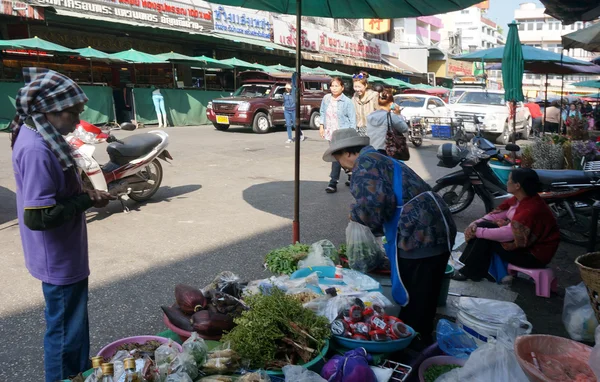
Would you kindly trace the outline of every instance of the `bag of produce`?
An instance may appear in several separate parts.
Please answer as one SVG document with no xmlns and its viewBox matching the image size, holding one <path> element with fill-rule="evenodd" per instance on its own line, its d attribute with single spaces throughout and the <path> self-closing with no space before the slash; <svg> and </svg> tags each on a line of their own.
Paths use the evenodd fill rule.
<svg viewBox="0 0 600 382">
<path fill-rule="evenodd" d="M 203 338 L 200 337 L 197 332 L 192 332 L 190 337 L 184 342 L 182 346 L 184 352 L 192 355 L 198 366 L 202 366 L 206 361 L 207 354 L 208 352 L 208 348 Z"/>
<path fill-rule="evenodd" d="M 169 342 L 160 346 L 155 352 L 155 362 L 157 366 L 165 365 L 169 365 L 178 355 L 178 351 L 174 348 L 172 339 Z"/>
<path fill-rule="evenodd" d="M 198 367 L 196 362 L 194 358 L 191 354 L 183 352 L 185 353 L 179 353 L 177 356 L 169 366 L 169 374 L 175 374 L 179 372 L 185 373 L 194 380 L 198 375 Z"/>
<path fill-rule="evenodd" d="M 239 367 L 240 356 L 231 348 L 230 342 L 224 342 L 224 344 L 208 353 L 207 361 L 203 367 L 203 372 L 206 374 L 226 374 L 235 372 Z"/>
<path fill-rule="evenodd" d="M 437 324 L 436 333 L 438 345 L 445 354 L 459 358 L 468 358 L 471 353 L 477 348 L 477 346 L 473 339 L 469 336 L 456 324 L 444 319 L 440 319 Z"/>
<path fill-rule="evenodd" d="M 385 252 L 379 240 L 377 240 L 369 228 L 356 222 L 350 221 L 346 230 L 346 254 L 350 268 L 365 273 L 376 269 L 385 261 L 386 257 Z"/>
<path fill-rule="evenodd" d="M 585 284 L 582 281 L 580 284 L 566 288 L 563 309 L 562 320 L 569 335 L 573 340 L 591 342 L 594 340 L 594 332 L 598 324 L 595 314 L 591 305 Z"/>
<path fill-rule="evenodd" d="M 331 360 L 326 363 L 321 372 L 321 376 L 329 382 L 377 382 L 377 378 L 368 363 L 372 361 L 372 358 L 364 348 L 359 348 L 346 352 L 343 356 L 335 355 Z"/>
<path fill-rule="evenodd" d="M 263 370 L 258 370 L 260 371 L 253 372 L 249 372 L 242 375 L 243 376 L 236 381 L 238 382 L 271 382 L 271 379 L 267 372 Z"/>
<path fill-rule="evenodd" d="M 297 266 L 298 261 L 306 257 L 309 251 L 310 247 L 299 243 L 296 244 L 273 250 L 266 255 L 265 262 L 265 266 L 268 270 L 277 275 L 284 274 L 290 275 L 298 269 Z"/>
<path fill-rule="evenodd" d="M 328 240 L 322 240 L 318 242 L 311 245 L 310 250 L 308 255 L 305 259 L 298 261 L 298 269 L 305 268 L 320 266 L 334 266 L 339 264 L 339 256 L 336 250 L 334 245 Z"/>
<path fill-rule="evenodd" d="M 224 375 L 214 375 L 210 376 L 204 377 L 199 380 L 199 382 L 233 382 L 233 381 L 232 377 Z"/>
<path fill-rule="evenodd" d="M 175 296 L 177 304 L 180 310 L 184 313 L 188 314 L 192 314 L 197 311 L 203 309 L 206 305 L 206 301 L 203 293 L 198 289 L 194 287 L 187 285 L 182 284 L 178 284 L 175 289 Z"/>
<path fill-rule="evenodd" d="M 129 352 L 125 350 L 118 350 L 113 356 L 110 362 L 113 363 L 114 373 L 114 377 L 117 381 L 118 380 L 124 372 L 124 365 L 123 361 L 127 358 L 130 358 L 131 356 Z"/>
<path fill-rule="evenodd" d="M 224 271 L 219 273 L 211 283 L 201 290 L 205 293 L 211 290 L 216 290 L 228 294 L 237 298 L 240 298 L 242 294 L 244 288 L 247 283 L 242 283 L 240 278 L 232 272 L 228 271 Z"/>
<path fill-rule="evenodd" d="M 165 382 L 193 382 L 193 379 L 187 374 L 183 372 L 178 372 L 174 374 L 172 374 L 167 376 Z"/>
<path fill-rule="evenodd" d="M 301 366 L 295 365 L 287 365 L 282 368 L 285 378 L 285 382 L 328 382 L 316 373 L 305 368 Z"/>
</svg>

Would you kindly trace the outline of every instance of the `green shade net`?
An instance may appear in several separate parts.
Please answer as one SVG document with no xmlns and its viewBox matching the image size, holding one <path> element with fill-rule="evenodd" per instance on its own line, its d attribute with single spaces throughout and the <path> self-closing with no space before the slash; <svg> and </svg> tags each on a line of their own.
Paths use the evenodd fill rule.
<svg viewBox="0 0 600 382">
<path fill-rule="evenodd" d="M 522 101 L 524 98 L 522 88 L 522 82 L 524 71 L 524 63 L 523 52 L 516 23 L 514 22 L 510 24 L 502 63 L 502 72 L 503 86 L 505 90 L 505 101 Z"/>
<path fill-rule="evenodd" d="M 208 91 L 187 89 L 160 89 L 164 99 L 168 122 L 172 126 L 193 126 L 206 124 L 210 122 L 206 115 L 206 107 L 209 102 L 217 98 L 228 96 L 229 92 Z M 137 121 L 146 124 L 158 124 L 158 120 L 152 98 L 152 88 L 134 88 L 133 92 L 135 100 L 135 117 Z"/>
</svg>

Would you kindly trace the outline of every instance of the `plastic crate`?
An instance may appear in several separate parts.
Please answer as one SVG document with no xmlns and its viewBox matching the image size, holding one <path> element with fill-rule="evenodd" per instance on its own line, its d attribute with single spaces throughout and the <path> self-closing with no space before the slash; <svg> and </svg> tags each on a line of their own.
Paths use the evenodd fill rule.
<svg viewBox="0 0 600 382">
<path fill-rule="evenodd" d="M 433 124 L 432 126 L 431 124 L 432 132 L 432 137 L 437 138 L 450 139 L 452 136 L 452 130 L 451 125 L 437 125 Z"/>
</svg>

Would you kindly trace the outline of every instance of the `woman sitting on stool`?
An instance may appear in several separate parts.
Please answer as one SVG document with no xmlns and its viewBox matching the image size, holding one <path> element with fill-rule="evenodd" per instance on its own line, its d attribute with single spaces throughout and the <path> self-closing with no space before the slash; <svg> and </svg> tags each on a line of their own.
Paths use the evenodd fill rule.
<svg viewBox="0 0 600 382">
<path fill-rule="evenodd" d="M 477 281 L 487 276 L 492 257 L 495 253 L 504 261 L 519 267 L 528 268 L 543 268 L 550 262 L 558 247 L 560 238 L 558 225 L 552 211 L 538 194 L 539 184 L 539 178 L 536 172 L 530 169 L 516 169 L 511 172 L 507 185 L 507 191 L 514 196 L 500 205 L 497 209 L 469 225 L 465 231 L 465 238 L 468 244 L 460 259 L 464 266 L 460 271 L 456 271 L 453 278 L 460 281 L 470 279 Z"/>
</svg>

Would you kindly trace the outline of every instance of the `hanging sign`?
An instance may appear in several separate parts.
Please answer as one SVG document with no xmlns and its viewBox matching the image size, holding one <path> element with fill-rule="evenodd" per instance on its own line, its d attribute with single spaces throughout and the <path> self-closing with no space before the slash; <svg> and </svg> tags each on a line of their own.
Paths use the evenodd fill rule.
<svg viewBox="0 0 600 382">
<path fill-rule="evenodd" d="M 296 29 L 295 25 L 279 20 L 273 20 L 273 30 L 274 42 L 277 44 L 292 48 L 296 48 Z M 301 49 L 305 51 L 318 52 L 319 50 L 319 31 L 311 28 L 303 28 L 301 34 Z"/>
<path fill-rule="evenodd" d="M 364 32 L 372 34 L 377 35 L 389 32 L 391 26 L 390 19 L 364 19 Z"/>
<path fill-rule="evenodd" d="M 245 36 L 247 37 L 266 40 L 271 40 L 272 25 L 270 21 L 270 15 L 264 16 L 258 13 L 252 13 L 248 9 L 226 7 L 217 5 L 213 5 L 214 26 L 214 30 L 219 32 Z"/>
<path fill-rule="evenodd" d="M 341 35 L 325 32 L 321 32 L 319 40 L 320 47 L 320 51 L 332 54 L 341 55 L 352 56 L 356 58 L 362 58 L 377 61 L 381 61 L 381 51 L 379 45 L 370 41 L 363 39 L 356 39 Z"/>
</svg>

